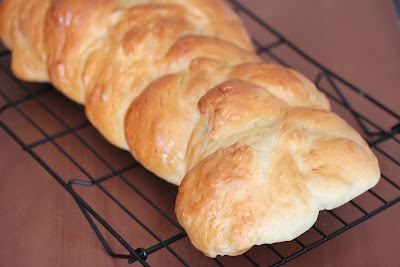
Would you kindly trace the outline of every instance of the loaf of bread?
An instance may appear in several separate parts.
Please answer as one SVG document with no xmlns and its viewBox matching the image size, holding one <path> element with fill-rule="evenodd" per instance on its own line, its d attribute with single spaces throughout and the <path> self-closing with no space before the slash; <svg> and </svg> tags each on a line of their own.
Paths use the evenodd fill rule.
<svg viewBox="0 0 400 267">
<path fill-rule="evenodd" d="M 248 34 L 241 21 L 224 0 L 4 0 L 0 8 L 0 35 L 4 45 L 13 51 L 11 69 L 20 80 L 49 82 L 69 98 L 84 105 L 88 119 L 109 142 L 130 152 L 141 164 L 160 177 L 180 187 L 176 203 L 176 215 L 194 245 L 208 256 L 239 255 L 255 245 L 291 240 L 309 229 L 317 219 L 319 210 L 338 207 L 375 185 L 380 177 L 378 162 L 366 143 L 357 132 L 331 111 L 326 98 L 308 79 L 298 72 L 278 65 L 265 63 L 255 53 Z"/>
</svg>

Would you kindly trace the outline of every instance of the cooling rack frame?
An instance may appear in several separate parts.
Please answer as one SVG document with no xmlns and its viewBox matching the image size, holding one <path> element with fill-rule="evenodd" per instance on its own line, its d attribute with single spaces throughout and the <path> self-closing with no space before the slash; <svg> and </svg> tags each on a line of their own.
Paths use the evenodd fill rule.
<svg viewBox="0 0 400 267">
<path fill-rule="evenodd" d="M 121 168 L 115 168 L 86 141 L 77 132 L 83 128 L 92 127 L 87 120 L 76 125 L 71 126 L 59 116 L 45 103 L 41 100 L 41 96 L 54 92 L 52 86 L 48 85 L 39 90 L 32 90 L 29 85 L 20 81 L 13 76 L 8 65 L 0 63 L 1 71 L 18 84 L 24 95 L 16 99 L 12 99 L 8 95 L 7 88 L 0 87 L 0 96 L 6 103 L 0 109 L 0 126 L 55 179 L 70 193 L 107 252 L 113 257 L 127 259 L 130 264 L 137 261 L 144 266 L 150 266 L 145 260 L 160 249 L 167 249 L 182 265 L 189 266 L 170 245 L 177 241 L 187 237 L 183 228 L 178 224 L 176 220 L 167 214 L 123 174 L 140 166 L 132 157 L 131 163 Z M 239 2 L 234 0 L 230 0 L 236 11 L 261 27 L 275 40 L 265 43 L 253 38 L 259 55 L 267 57 L 280 64 L 291 67 L 291 64 L 275 51 L 283 46 L 313 66 L 318 70 L 314 80 L 316 86 L 329 97 L 330 101 L 343 108 L 350 114 L 370 146 L 398 168 L 400 164 L 399 160 L 388 153 L 378 145 L 390 141 L 400 149 L 400 115 L 396 113 L 363 91 L 341 77 L 308 55 Z M 398 181 L 384 174 L 386 170 L 382 170 L 382 179 L 397 192 L 397 196 L 388 199 L 372 189 L 364 194 L 369 194 L 382 204 L 370 210 L 363 208 L 361 204 L 351 200 L 349 204 L 363 215 L 353 220 L 349 221 L 341 217 L 335 210 L 325 212 L 336 220 L 341 226 L 328 234 L 315 225 L 311 228 L 321 237 L 311 244 L 305 244 L 298 238 L 293 241 L 298 246 L 297 250 L 289 255 L 285 255 L 272 245 L 263 245 L 280 258 L 270 265 L 277 266 L 281 265 L 303 254 L 337 236 L 386 209 L 400 202 L 400 187 Z M 77 192 L 77 187 L 94 187 L 98 189 L 155 239 L 158 243 L 146 248 L 131 245 L 93 208 L 87 203 L 82 195 Z M 111 179 L 119 179 L 152 207 L 153 211 L 165 218 L 180 232 L 166 239 L 161 238 L 119 201 L 117 197 L 110 193 L 102 184 Z M 56 140 L 67 135 L 72 135 L 108 168 L 110 172 L 100 177 L 95 177 L 86 171 Z M 34 149 L 47 143 L 51 143 L 73 164 L 83 173 L 86 179 L 66 179 L 58 174 Z M 22 116 L 27 122 L 45 137 L 28 143 L 21 139 L 18 132 L 14 132 L 1 117 L 6 111 L 12 109 Z M 50 135 L 20 107 L 28 101 L 34 101 L 65 128 L 57 133 Z M 384 128 L 354 107 L 353 102 L 346 97 L 350 91 L 385 113 L 394 123 L 390 127 Z M 115 253 L 104 236 L 104 230 L 112 235 L 126 250 L 126 254 Z M 151 178 L 175 198 L 177 191 L 165 182 L 150 174 Z M 250 265 L 261 266 L 246 252 L 243 256 Z M 10 57 L 10 52 L 3 49 L 0 53 L 0 59 Z M 217 266 L 225 266 L 218 258 L 213 260 Z M 75 109 L 83 109 L 79 105 L 75 105 Z"/>
</svg>

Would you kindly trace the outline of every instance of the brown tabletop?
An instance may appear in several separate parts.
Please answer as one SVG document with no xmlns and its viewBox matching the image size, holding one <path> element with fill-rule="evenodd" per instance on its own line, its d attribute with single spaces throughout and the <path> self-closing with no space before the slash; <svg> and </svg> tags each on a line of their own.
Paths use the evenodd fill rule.
<svg viewBox="0 0 400 267">
<path fill-rule="evenodd" d="M 10 75 L 6 69 L 0 69 L 0 90 L 12 100 L 20 99 L 26 95 L 24 88 L 38 93 L 38 98 L 24 101 L 16 107 L 7 108 L 0 113 L 0 121 L 25 144 L 33 144 L 29 148 L 38 158 L 34 158 L 17 143 L 4 128 L 0 128 L 0 266 L 127 266 L 127 260 L 113 258 L 108 255 L 71 195 L 53 177 L 58 176 L 64 181 L 75 179 L 89 181 L 89 177 L 97 178 L 109 175 L 114 170 L 127 169 L 121 172 L 123 178 L 114 177 L 101 183 L 101 187 L 72 186 L 133 248 L 143 247 L 147 248 L 159 243 L 158 238 L 165 240 L 180 233 L 173 210 L 176 187 L 167 185 L 157 179 L 140 167 L 136 167 L 128 154 L 113 147 L 101 138 L 93 128 L 85 124 L 84 114 L 81 108 L 49 88 L 47 84 L 21 83 Z M 400 114 L 400 31 L 391 1 L 320 1 L 316 0 L 300 1 L 280 1 L 242 0 L 243 4 L 316 60 L 395 112 Z M 400 204 L 395 205 L 289 262 L 289 266 L 400 266 Z M 397 119 L 334 79 L 337 84 L 345 89 L 346 95 L 354 109 L 367 116 L 385 130 L 399 123 Z M 400 150 L 397 142 L 390 139 L 379 144 L 373 149 L 380 161 L 383 174 L 398 185 L 400 184 Z M 246 256 L 217 258 L 225 266 L 252 266 L 251 260 L 263 266 L 279 261 L 279 256 L 264 245 L 249 251 Z M 315 80 L 318 70 L 285 45 L 271 50 L 273 54 L 263 53 L 266 60 L 276 61 L 275 55 Z M 196 251 L 185 236 L 168 247 L 191 266 L 218 266 L 215 262 Z M 147 263 L 156 266 L 177 266 L 180 262 L 168 249 L 164 248 L 148 256 Z M 254 38 L 263 45 L 277 40 L 242 12 Z M 384 179 L 373 190 L 387 201 L 400 197 L 400 189 Z M 328 212 L 322 212 L 316 226 L 330 234 L 344 226 Z M 363 216 L 362 212 L 349 204 L 334 211 L 344 221 L 351 222 Z M 383 205 L 368 192 L 354 201 L 369 212 Z M 302 248 L 298 243 L 291 242 L 274 245 L 275 249 L 286 257 Z M 351 112 L 332 101 L 333 109 L 361 131 Z M 126 254 L 126 250 L 96 222 L 115 253 Z M 298 239 L 308 245 L 322 238 L 315 231 L 307 233 Z M 340 98 L 326 78 L 322 77 L 320 85 L 335 97 Z M 119 203 L 128 209 L 131 215 L 127 214 L 106 196 L 105 191 L 118 198 Z M 0 57 L 0 64 L 8 67 L 9 59 L 8 55 Z M 140 226 L 136 219 L 153 231 L 153 235 Z M 41 130 L 36 129 L 26 118 L 25 113 Z M 0 95 L 0 108 L 8 101 Z M 52 141 L 44 137 L 62 133 Z M 53 172 L 53 176 L 40 164 L 40 160 Z M 49 115 L 49 110 L 58 117 Z M 89 149 L 94 147 L 96 155 Z M 362 134 L 369 140 L 375 139 Z M 377 130 L 369 125 L 369 130 Z M 136 261 L 133 266 L 141 266 Z M 76 127 L 74 131 L 67 130 Z"/>
</svg>

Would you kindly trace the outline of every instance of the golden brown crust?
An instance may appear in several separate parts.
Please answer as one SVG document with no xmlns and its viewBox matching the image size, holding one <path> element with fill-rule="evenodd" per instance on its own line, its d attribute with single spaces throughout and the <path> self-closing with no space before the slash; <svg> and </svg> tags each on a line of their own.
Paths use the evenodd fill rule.
<svg viewBox="0 0 400 267">
<path fill-rule="evenodd" d="M 48 70 L 50 82 L 67 96 L 78 103 L 84 104 L 85 89 L 82 84 L 81 75 L 83 60 L 87 49 L 95 40 L 102 37 L 107 31 L 111 22 L 111 14 L 116 11 L 118 1 L 114 0 L 110 1 L 106 0 L 71 0 L 67 1 L 50 1 L 52 2 L 46 14 L 45 25 L 44 30 L 47 58 L 46 62 Z"/>
<path fill-rule="evenodd" d="M 208 121 L 209 135 L 209 140 L 218 139 L 228 130 L 235 126 L 240 126 L 249 121 L 257 119 L 263 119 L 267 121 L 266 123 L 270 124 L 276 121 L 285 109 L 286 105 L 263 88 L 238 80 L 229 80 L 210 90 L 199 100 L 198 105 L 201 116 Z"/>
<path fill-rule="evenodd" d="M 254 189 L 251 180 L 257 172 L 258 167 L 250 147 L 236 144 L 229 147 L 221 149 L 207 157 L 190 170 L 180 187 L 179 197 L 176 208 L 176 213 L 180 222 L 184 222 L 191 227 L 185 228 L 193 243 L 197 248 L 210 256 L 215 256 L 214 250 L 223 250 L 227 242 L 241 243 L 240 239 L 255 239 L 248 233 L 241 235 L 250 225 L 254 225 L 255 221 L 253 215 L 249 209 L 249 213 L 237 212 L 243 211 L 256 202 Z M 234 221 L 236 228 L 230 228 L 229 223 Z M 190 203 L 190 205 L 181 205 L 182 202 Z M 197 176 L 203 178 L 199 179 L 192 179 Z M 241 250 L 249 248 L 247 247 L 241 248 Z M 184 190 L 187 188 L 191 188 L 191 190 Z"/>
<path fill-rule="evenodd" d="M 21 79 L 33 81 L 48 81 L 48 74 L 46 68 L 46 48 L 44 44 L 44 27 L 45 16 L 48 6 L 50 5 L 50 1 L 35 0 L 31 1 L 16 0 L 14 1 L 3 1 L 0 10 L 0 18 L 2 18 L 0 25 L 0 36 L 6 46 L 14 51 L 12 58 L 11 68 L 14 74 Z"/>
<path fill-rule="evenodd" d="M 89 55 L 86 63 L 84 80 L 88 81 L 87 97 L 85 106 L 87 116 L 97 128 L 103 129 L 103 135 L 112 143 L 124 149 L 129 149 L 124 134 L 124 119 L 127 111 L 132 102 L 145 88 L 151 81 L 168 73 L 164 66 L 164 57 L 172 44 L 184 33 L 194 31 L 194 26 L 179 14 L 184 14 L 184 8 L 174 5 L 149 7 L 143 6 L 129 8 L 121 15 L 119 20 L 110 31 L 92 51 Z"/>
<path fill-rule="evenodd" d="M 363 139 L 346 123 L 331 112 L 328 100 L 306 77 L 294 70 L 273 64 L 263 63 L 255 53 L 248 34 L 239 18 L 224 0 L 45 0 L 4 0 L 0 7 L 0 35 L 5 45 L 13 50 L 12 69 L 19 78 L 34 81 L 48 81 L 70 98 L 85 105 L 87 117 L 106 139 L 118 147 L 129 150 L 148 169 L 170 182 L 180 186 L 176 206 L 177 218 L 186 230 L 193 244 L 209 256 L 241 254 L 254 245 L 289 240 L 298 236 L 313 224 L 320 209 L 337 207 L 373 186 L 379 180 L 379 167 L 376 159 Z"/>
<path fill-rule="evenodd" d="M 324 110 L 308 108 L 290 108 L 280 120 L 268 130 L 260 130 L 228 147 L 222 147 L 202 160 L 187 173 L 180 186 L 176 206 L 177 218 L 186 230 L 193 244 L 207 255 L 213 257 L 220 255 L 236 255 L 256 245 L 291 240 L 310 228 L 317 218 L 319 210 L 335 208 L 345 203 L 376 184 L 380 175 L 377 160 L 361 137 L 342 120 L 334 114 Z"/>
<path fill-rule="evenodd" d="M 182 104 L 179 100 L 181 86 L 180 85 L 184 75 L 172 74 L 163 77 L 152 83 L 140 96 L 135 99 L 127 113 L 125 126 L 126 136 L 131 152 L 135 158 L 147 168 L 154 171 L 157 175 L 165 177 L 172 183 L 178 185 L 185 173 L 184 165 L 183 164 L 185 155 L 186 143 L 190 136 L 190 126 L 192 119 L 190 114 L 183 112 Z M 177 132 L 176 129 L 182 129 Z"/>
<path fill-rule="evenodd" d="M 243 64 L 234 67 L 228 78 L 233 79 L 240 79 L 247 82 L 256 84 L 268 90 L 277 97 L 291 106 L 307 106 L 321 108 L 329 110 L 331 105 L 323 94 L 317 90 L 314 84 L 301 74 L 294 70 L 274 64 Z"/>
</svg>

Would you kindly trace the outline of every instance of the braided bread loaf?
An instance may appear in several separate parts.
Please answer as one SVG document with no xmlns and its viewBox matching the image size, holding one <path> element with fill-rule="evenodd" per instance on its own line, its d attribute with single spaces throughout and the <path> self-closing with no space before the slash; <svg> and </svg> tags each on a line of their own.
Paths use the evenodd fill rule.
<svg viewBox="0 0 400 267">
<path fill-rule="evenodd" d="M 247 32 L 237 16 L 223 0 L 5 0 L 0 7 L 0 35 L 5 45 L 13 51 L 11 68 L 17 77 L 31 81 L 48 81 L 69 98 L 85 106 L 87 117 L 105 138 L 118 147 L 129 150 L 142 165 L 169 182 L 180 186 L 176 204 L 177 217 L 195 246 L 209 256 L 240 254 L 257 244 L 278 242 L 293 239 L 311 227 L 321 209 L 331 209 L 343 204 L 376 184 L 380 176 L 377 160 L 363 139 L 339 117 L 332 113 L 326 97 L 306 78 L 294 70 L 262 62 L 254 52 Z"/>
</svg>

